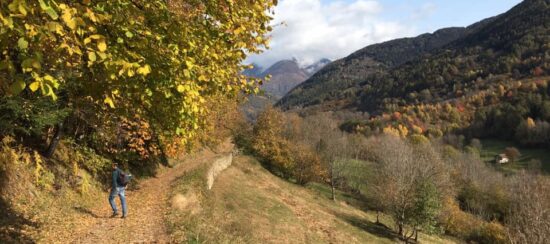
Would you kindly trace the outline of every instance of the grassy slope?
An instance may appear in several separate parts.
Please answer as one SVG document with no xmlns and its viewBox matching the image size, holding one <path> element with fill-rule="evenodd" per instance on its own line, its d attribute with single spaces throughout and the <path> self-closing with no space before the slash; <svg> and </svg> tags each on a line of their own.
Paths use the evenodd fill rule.
<svg viewBox="0 0 550 244">
<path fill-rule="evenodd" d="M 66 147 L 65 143 L 61 143 L 52 163 L 41 162 L 40 164 L 36 163 L 36 155 L 30 154 L 27 148 L 11 146 L 2 143 L 0 151 L 0 243 L 52 243 L 44 240 L 65 240 L 71 236 L 73 231 L 86 228 L 90 222 L 77 220 L 79 215 L 86 214 L 84 210 L 97 203 L 97 199 L 104 199 L 100 183 L 96 181 L 84 170 L 78 170 L 78 176 L 75 176 L 72 161 L 59 161 L 60 154 L 73 157 L 76 150 Z M 64 232 L 59 230 L 70 230 Z"/>
<path fill-rule="evenodd" d="M 397 241 L 393 232 L 384 226 L 375 224 L 375 213 L 365 212 L 344 203 L 353 201 L 344 194 L 339 194 L 340 199 L 345 200 L 335 203 L 328 198 L 328 189 L 321 185 L 315 185 L 305 188 L 289 183 L 274 176 L 260 166 L 255 159 L 245 156 L 240 156 L 235 158 L 232 166 L 221 174 L 210 192 L 204 189 L 203 177 L 205 170 L 199 170 L 181 179 L 173 193 L 187 195 L 194 191 L 200 203 L 186 209 L 172 210 L 168 217 L 172 237 L 179 242 L 206 243 L 393 243 Z M 423 243 L 451 243 L 452 241 L 431 236 L 421 236 Z M 389 221 L 383 216 L 383 222 L 389 225 Z"/>
<path fill-rule="evenodd" d="M 481 152 L 481 156 L 484 161 L 489 162 L 493 162 L 495 156 L 502 153 L 506 147 L 517 147 L 521 154 L 522 154 L 520 158 L 515 162 L 501 166 L 500 166 L 503 170 L 508 171 L 515 171 L 515 170 L 527 168 L 528 162 L 534 159 L 536 160 L 540 160 L 542 164 L 542 171 L 546 173 L 550 173 L 550 152 L 548 149 L 540 148 L 528 148 L 522 147 L 518 145 L 513 142 L 493 139 L 483 140 L 482 143 L 483 147 Z"/>
</svg>

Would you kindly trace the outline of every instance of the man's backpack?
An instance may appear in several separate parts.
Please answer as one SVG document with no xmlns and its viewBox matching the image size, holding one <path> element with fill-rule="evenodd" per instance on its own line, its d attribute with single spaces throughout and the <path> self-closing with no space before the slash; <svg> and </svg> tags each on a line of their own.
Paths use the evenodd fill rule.
<svg viewBox="0 0 550 244">
<path fill-rule="evenodd" d="M 130 174 L 125 173 L 121 170 L 120 170 L 118 175 L 117 184 L 121 186 L 127 186 L 127 185 L 130 181 L 132 179 L 132 175 Z"/>
</svg>

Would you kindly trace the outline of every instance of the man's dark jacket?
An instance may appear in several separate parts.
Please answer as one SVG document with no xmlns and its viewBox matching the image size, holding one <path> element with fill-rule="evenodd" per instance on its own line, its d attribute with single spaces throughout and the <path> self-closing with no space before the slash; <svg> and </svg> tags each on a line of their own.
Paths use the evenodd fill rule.
<svg viewBox="0 0 550 244">
<path fill-rule="evenodd" d="M 118 182 L 119 175 L 121 174 L 121 170 L 117 167 L 112 172 L 112 189 L 115 190 L 118 188 L 116 187 L 122 187 L 122 185 L 119 185 Z"/>
</svg>

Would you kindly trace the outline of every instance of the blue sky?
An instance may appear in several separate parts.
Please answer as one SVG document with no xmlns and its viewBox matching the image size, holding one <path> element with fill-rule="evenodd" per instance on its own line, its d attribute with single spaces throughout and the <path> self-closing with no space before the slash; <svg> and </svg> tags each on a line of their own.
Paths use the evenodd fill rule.
<svg viewBox="0 0 550 244">
<path fill-rule="evenodd" d="M 400 0 L 279 0 L 279 4 L 275 9 L 275 15 L 272 23 L 275 27 L 272 35 L 271 48 L 262 54 L 249 57 L 247 61 L 257 63 L 264 67 L 268 66 L 279 60 L 284 59 L 296 58 L 305 65 L 322 58 L 339 59 L 365 46 L 397 38 L 414 36 L 446 27 L 466 26 L 486 18 L 503 13 L 522 1 L 520 0 Z"/>
<path fill-rule="evenodd" d="M 420 16 L 418 20 L 412 22 L 418 26 L 420 31 L 429 32 L 445 27 L 454 26 L 466 26 L 488 17 L 494 16 L 505 12 L 514 6 L 521 2 L 521 0 L 460 0 L 456 1 L 446 0 L 384 0 L 379 1 L 384 7 L 383 17 L 389 19 L 397 19 L 406 20 L 408 13 L 416 11 L 424 11 L 424 15 Z M 323 4 L 337 1 L 323 0 Z M 351 1 L 343 1 L 346 2 L 353 2 Z"/>
</svg>

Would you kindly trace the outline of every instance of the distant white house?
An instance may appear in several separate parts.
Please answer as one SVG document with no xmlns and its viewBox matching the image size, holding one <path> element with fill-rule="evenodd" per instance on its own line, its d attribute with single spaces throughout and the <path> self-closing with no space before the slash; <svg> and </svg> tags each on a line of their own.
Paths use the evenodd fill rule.
<svg viewBox="0 0 550 244">
<path fill-rule="evenodd" d="M 510 162 L 510 161 L 509 157 L 505 154 L 500 154 L 495 157 L 495 162 L 499 164 L 505 164 Z"/>
</svg>

